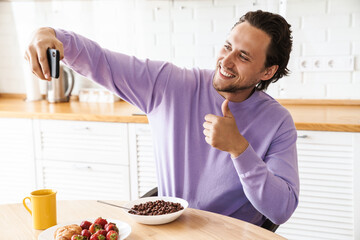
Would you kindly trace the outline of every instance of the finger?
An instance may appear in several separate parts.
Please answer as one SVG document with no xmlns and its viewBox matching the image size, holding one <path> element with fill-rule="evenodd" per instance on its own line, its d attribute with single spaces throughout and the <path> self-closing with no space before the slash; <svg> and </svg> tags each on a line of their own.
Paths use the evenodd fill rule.
<svg viewBox="0 0 360 240">
<path fill-rule="evenodd" d="M 209 122 L 204 122 L 203 125 L 204 128 L 207 129 L 212 130 L 213 128 L 213 124 Z"/>
<path fill-rule="evenodd" d="M 211 133 L 210 130 L 206 129 L 205 130 L 204 128 L 203 133 L 206 137 L 210 137 Z"/>
<path fill-rule="evenodd" d="M 49 63 L 47 57 L 47 49 L 49 48 L 39 47 L 37 49 L 38 61 L 40 65 L 42 72 L 43 76 L 48 80 L 50 80 L 51 76 L 50 75 L 50 70 Z"/>
<path fill-rule="evenodd" d="M 57 39 L 56 37 L 56 33 L 54 29 L 50 28 L 46 29 L 49 30 L 54 37 L 53 41 L 51 41 L 52 46 L 48 46 L 48 48 L 52 48 L 58 50 L 60 54 L 60 60 L 64 58 L 64 48 L 62 42 Z"/>
<path fill-rule="evenodd" d="M 210 145 L 211 145 L 211 141 L 210 137 L 206 136 L 205 139 L 206 142 Z"/>
<path fill-rule="evenodd" d="M 213 122 L 217 120 L 218 116 L 212 114 L 208 114 L 205 116 L 205 120 L 208 122 Z"/>
<path fill-rule="evenodd" d="M 222 104 L 221 109 L 222 107 L 222 112 L 224 117 L 233 117 L 233 115 L 230 110 L 228 105 L 229 101 L 230 100 L 226 99 L 225 100 Z"/>
<path fill-rule="evenodd" d="M 31 52 L 31 50 L 29 56 L 28 54 L 30 65 L 30 67 L 32 71 L 38 78 L 46 80 L 41 69 L 41 67 L 38 61 L 38 58 L 36 54 L 36 50 L 35 52 Z"/>
</svg>

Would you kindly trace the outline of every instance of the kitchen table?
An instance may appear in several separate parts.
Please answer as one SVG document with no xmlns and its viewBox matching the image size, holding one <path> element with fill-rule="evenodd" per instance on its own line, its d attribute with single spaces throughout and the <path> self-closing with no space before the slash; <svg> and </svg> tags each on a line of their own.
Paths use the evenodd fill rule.
<svg viewBox="0 0 360 240">
<path fill-rule="evenodd" d="M 80 220 L 93 219 L 100 217 L 114 219 L 128 223 L 132 229 L 131 234 L 125 239 L 130 240 L 156 239 L 167 240 L 171 239 L 192 240 L 211 239 L 228 240 L 235 239 L 268 240 L 286 239 L 274 233 L 249 223 L 229 217 L 205 211 L 189 208 L 175 221 L 167 224 L 154 226 L 139 224 L 134 221 L 121 209 L 99 203 L 94 200 L 57 200 L 57 221 L 59 224 L 74 221 Z M 33 229 L 31 217 L 20 202 L 19 204 L 8 204 L 0 205 L 0 239 L 20 239 L 18 240 L 31 239 L 36 240 L 42 231 Z M 116 204 L 122 204 L 125 202 L 117 201 L 107 201 Z"/>
</svg>

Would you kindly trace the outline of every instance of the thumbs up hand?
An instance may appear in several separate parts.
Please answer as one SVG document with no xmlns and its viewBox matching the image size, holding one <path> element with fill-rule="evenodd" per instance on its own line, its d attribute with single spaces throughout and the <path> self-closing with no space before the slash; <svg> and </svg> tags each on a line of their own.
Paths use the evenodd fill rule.
<svg viewBox="0 0 360 240">
<path fill-rule="evenodd" d="M 241 154 L 247 148 L 248 144 L 247 140 L 241 135 L 237 127 L 235 119 L 233 115 L 228 106 L 229 100 L 226 99 L 221 106 L 222 110 L 223 116 L 218 116 L 211 114 L 207 114 L 205 117 L 205 121 L 203 124 L 204 129 L 203 132 L 205 136 L 205 141 L 211 146 L 223 151 L 229 152 L 234 159 Z"/>
<path fill-rule="evenodd" d="M 221 108 L 222 108 L 223 117 L 234 118 L 234 117 L 231 111 L 230 110 L 228 105 L 229 101 L 230 100 L 226 99 L 225 100 L 222 104 Z"/>
</svg>

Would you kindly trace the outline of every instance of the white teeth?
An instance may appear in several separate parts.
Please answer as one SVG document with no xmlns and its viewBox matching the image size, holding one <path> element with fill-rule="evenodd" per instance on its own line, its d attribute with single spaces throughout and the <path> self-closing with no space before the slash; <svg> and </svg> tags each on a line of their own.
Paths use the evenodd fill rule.
<svg viewBox="0 0 360 240">
<path fill-rule="evenodd" d="M 234 75 L 228 73 L 223 70 L 223 68 L 220 68 L 220 70 L 221 74 L 227 77 L 234 77 Z"/>
</svg>

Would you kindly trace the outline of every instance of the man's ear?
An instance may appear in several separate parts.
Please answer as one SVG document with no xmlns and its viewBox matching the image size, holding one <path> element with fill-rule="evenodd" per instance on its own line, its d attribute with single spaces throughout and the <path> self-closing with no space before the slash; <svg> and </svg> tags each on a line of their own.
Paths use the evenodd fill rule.
<svg viewBox="0 0 360 240">
<path fill-rule="evenodd" d="M 265 81 L 271 79 L 274 75 L 278 69 L 279 66 L 278 65 L 274 65 L 269 67 L 268 67 L 265 69 L 262 77 L 261 80 Z"/>
</svg>

